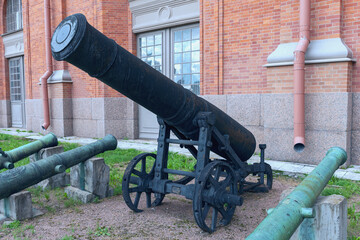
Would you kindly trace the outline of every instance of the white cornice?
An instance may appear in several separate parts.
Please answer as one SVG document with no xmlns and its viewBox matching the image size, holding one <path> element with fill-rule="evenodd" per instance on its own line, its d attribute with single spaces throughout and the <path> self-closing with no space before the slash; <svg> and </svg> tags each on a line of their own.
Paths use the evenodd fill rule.
<svg viewBox="0 0 360 240">
<path fill-rule="evenodd" d="M 191 23 L 199 21 L 200 13 L 199 0 L 131 0 L 129 2 L 130 8 L 132 15 L 133 32 L 136 33 L 159 29 L 169 27 L 175 26 L 183 24 Z"/>
<path fill-rule="evenodd" d="M 7 58 L 24 55 L 24 48 L 23 31 L 18 31 L 11 34 L 7 34 L 2 36 L 5 50 L 5 57 Z"/>
<path fill-rule="evenodd" d="M 327 39 L 315 40 L 311 41 L 305 55 L 305 63 L 308 64 L 320 63 L 341 62 L 346 62 L 351 61 L 356 62 L 356 59 L 353 58 L 353 54 L 350 48 L 345 44 L 341 38 L 333 38 Z M 267 61 L 269 63 L 263 66 L 267 67 L 282 66 L 293 65 L 294 57 L 294 52 L 297 46 L 297 42 L 290 43 L 285 43 L 281 44 L 268 56 Z"/>
</svg>

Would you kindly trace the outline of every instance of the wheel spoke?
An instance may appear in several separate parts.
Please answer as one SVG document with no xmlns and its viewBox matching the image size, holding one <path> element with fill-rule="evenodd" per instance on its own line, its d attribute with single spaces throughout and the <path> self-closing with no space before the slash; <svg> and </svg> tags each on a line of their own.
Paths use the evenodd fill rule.
<svg viewBox="0 0 360 240">
<path fill-rule="evenodd" d="M 229 213 L 228 215 L 228 210 L 225 210 L 224 207 L 221 207 L 218 209 L 223 218 L 227 219 L 229 216 L 228 217 Z M 229 210 L 231 208 L 230 206 Z"/>
<path fill-rule="evenodd" d="M 138 177 L 131 176 L 129 182 L 130 184 L 134 184 L 139 185 L 140 183 L 140 178 Z"/>
<path fill-rule="evenodd" d="M 220 186 L 221 188 L 225 188 L 230 185 L 233 180 L 231 176 L 229 175 L 227 175 L 225 179 L 222 181 L 221 180 Z"/>
<path fill-rule="evenodd" d="M 134 203 L 135 208 L 139 208 L 138 207 L 139 202 L 142 192 L 137 192 L 136 195 Z"/>
<path fill-rule="evenodd" d="M 203 211 L 202 210 L 203 215 L 203 219 L 207 219 L 206 218 L 210 209 L 210 205 L 209 204 L 205 202 L 205 205 Z"/>
<path fill-rule="evenodd" d="M 142 192 L 143 190 L 143 188 L 138 186 L 137 187 L 129 188 L 128 192 L 131 193 L 136 192 L 139 193 L 137 192 Z"/>
<path fill-rule="evenodd" d="M 215 172 L 214 176 L 217 181 L 218 181 L 221 174 L 221 170 L 220 167 L 217 167 L 215 171 Z"/>
<path fill-rule="evenodd" d="M 217 180 L 212 177 L 214 176 L 209 176 L 208 181 L 209 179 L 209 181 L 213 187 L 213 188 L 218 189 L 220 186 L 219 182 Z"/>
<path fill-rule="evenodd" d="M 148 192 L 146 194 L 146 199 L 147 207 L 150 208 L 151 206 L 151 194 L 152 193 Z"/>
<path fill-rule="evenodd" d="M 212 230 L 214 231 L 216 227 L 218 212 L 215 207 L 214 209 L 213 207 L 212 221 L 211 226 L 211 230 Z"/>
<path fill-rule="evenodd" d="M 142 177 L 145 175 L 139 171 L 135 169 L 133 169 L 132 174 L 133 174 L 141 178 Z"/>
<path fill-rule="evenodd" d="M 142 174 L 146 174 L 146 157 L 142 159 L 141 164 L 141 172 Z"/>
</svg>

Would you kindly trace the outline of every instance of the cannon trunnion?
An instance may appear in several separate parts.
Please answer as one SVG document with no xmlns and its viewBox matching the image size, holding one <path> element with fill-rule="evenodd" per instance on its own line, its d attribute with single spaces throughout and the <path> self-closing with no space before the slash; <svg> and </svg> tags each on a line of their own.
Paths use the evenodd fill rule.
<svg viewBox="0 0 360 240">
<path fill-rule="evenodd" d="M 57 60 L 64 60 L 83 70 L 149 110 L 157 115 L 160 128 L 159 133 L 157 154 L 149 153 L 144 153 L 137 156 L 131 161 L 125 171 L 123 179 L 123 196 L 128 207 L 137 212 L 142 211 L 140 207 L 143 202 L 149 207 L 159 205 L 166 194 L 173 193 L 181 195 L 193 201 L 193 208 L 195 220 L 204 231 L 213 232 L 220 225 L 225 225 L 229 224 L 237 206 L 242 204 L 243 200 L 241 194 L 245 191 L 256 191 L 267 192 L 272 187 L 272 171 L 270 166 L 264 162 L 264 153 L 265 145 L 259 145 L 262 152 L 260 162 L 249 166 L 246 162 L 254 153 L 256 146 L 256 142 L 252 133 L 215 106 L 184 88 L 148 65 L 105 36 L 90 25 L 82 14 L 75 14 L 63 20 L 56 29 L 52 38 L 51 45 L 53 57 Z M 185 147 L 195 157 L 197 161 L 194 171 L 188 172 L 168 168 L 168 152 L 170 143 Z M 258 182 L 249 182 L 244 179 L 250 174 L 259 175 Z M 210 151 L 216 153 L 225 159 L 209 159 Z M 178 138 L 172 140 L 170 131 Z M 169 175 L 177 177 L 170 179 Z M 145 196 L 144 201 L 140 196 Z"/>
</svg>

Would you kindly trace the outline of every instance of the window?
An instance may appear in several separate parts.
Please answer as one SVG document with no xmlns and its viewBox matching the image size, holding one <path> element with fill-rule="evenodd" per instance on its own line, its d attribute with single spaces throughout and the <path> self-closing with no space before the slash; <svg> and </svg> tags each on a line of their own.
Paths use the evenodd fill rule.
<svg viewBox="0 0 360 240">
<path fill-rule="evenodd" d="M 6 18 L 6 27 L 7 32 L 11 32 L 22 29 L 22 4 L 21 0 L 9 0 L 7 1 Z"/>
<path fill-rule="evenodd" d="M 138 56 L 145 62 L 173 80 L 177 83 L 182 85 L 196 94 L 200 94 L 200 42 L 199 25 L 192 25 L 190 26 L 180 27 L 142 34 L 138 35 Z"/>
<path fill-rule="evenodd" d="M 20 101 L 24 100 L 22 98 L 23 95 L 22 90 L 23 79 L 22 72 L 23 74 L 22 63 L 22 58 L 20 57 L 15 57 L 17 58 L 13 58 L 9 59 L 9 68 L 10 88 L 10 97 L 12 102 Z"/>
</svg>

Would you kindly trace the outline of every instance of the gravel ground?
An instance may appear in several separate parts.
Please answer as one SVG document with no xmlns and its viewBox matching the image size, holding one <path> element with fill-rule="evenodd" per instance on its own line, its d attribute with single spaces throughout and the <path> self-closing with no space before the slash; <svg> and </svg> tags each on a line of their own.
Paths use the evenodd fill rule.
<svg viewBox="0 0 360 240">
<path fill-rule="evenodd" d="M 129 239 L 243 239 L 250 234 L 263 219 L 266 215 L 266 209 L 276 206 L 279 200 L 281 192 L 289 187 L 297 185 L 295 180 L 287 178 L 275 178 L 273 185 L 273 189 L 268 193 L 247 193 L 243 195 L 244 199 L 244 203 L 241 207 L 237 207 L 231 222 L 228 226 L 220 228 L 212 234 L 205 233 L 198 227 L 193 216 L 192 201 L 186 199 L 180 196 L 171 194 L 166 196 L 162 205 L 155 208 L 146 209 L 140 213 L 135 213 L 130 210 L 125 203 L 122 196 L 118 196 L 102 200 L 101 202 L 82 205 L 72 208 L 63 208 L 58 210 L 54 213 L 48 213 L 42 216 L 22 222 L 22 226 L 31 226 L 30 229 L 24 230 L 17 234 L 18 239 Z M 0 234 L 0 239 L 16 239 L 12 233 L 5 236 Z"/>
</svg>

